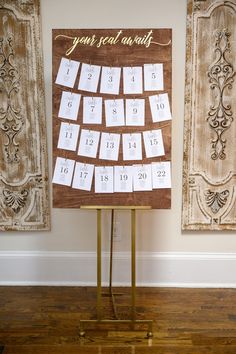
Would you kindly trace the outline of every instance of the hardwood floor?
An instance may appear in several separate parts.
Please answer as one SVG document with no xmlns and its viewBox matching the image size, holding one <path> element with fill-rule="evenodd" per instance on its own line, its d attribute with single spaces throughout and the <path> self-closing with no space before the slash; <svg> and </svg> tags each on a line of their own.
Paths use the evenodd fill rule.
<svg viewBox="0 0 236 354">
<path fill-rule="evenodd" d="M 79 319 L 96 319 L 96 288 L 84 287 L 0 287 L 0 353 L 7 354 L 81 354 L 183 354 L 236 354 L 236 289 L 204 289 L 160 288 L 137 288 L 136 305 L 137 319 L 154 319 L 153 326 L 154 337 L 146 340 L 147 325 L 136 325 L 133 331 L 125 324 L 100 325 L 100 331 L 95 324 L 86 324 L 86 338 L 79 338 Z M 129 318 L 130 289 L 125 288 L 115 289 L 121 294 L 116 297 L 117 310 L 120 318 L 125 319 Z M 111 317 L 111 299 L 104 295 L 103 301 L 105 317 Z"/>
</svg>

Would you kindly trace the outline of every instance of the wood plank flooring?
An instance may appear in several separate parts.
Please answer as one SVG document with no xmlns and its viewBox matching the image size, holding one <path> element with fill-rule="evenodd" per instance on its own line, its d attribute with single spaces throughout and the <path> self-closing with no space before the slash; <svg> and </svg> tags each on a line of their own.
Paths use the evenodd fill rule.
<svg viewBox="0 0 236 354">
<path fill-rule="evenodd" d="M 204 289 L 160 288 L 137 288 L 136 303 L 137 319 L 153 319 L 153 339 L 146 339 L 147 325 L 136 325 L 134 330 L 125 324 L 100 325 L 99 330 L 97 324 L 86 324 L 86 338 L 79 338 L 79 319 L 96 319 L 96 288 L 88 287 L 0 287 L 0 354 L 81 354 L 213 354 L 236 354 L 236 289 Z M 121 319 L 128 319 L 130 314 L 130 289 L 126 288 L 114 289 L 121 294 L 116 296 L 116 301 L 118 314 Z M 103 310 L 106 318 L 112 318 L 111 301 L 109 297 L 103 296 Z"/>
</svg>

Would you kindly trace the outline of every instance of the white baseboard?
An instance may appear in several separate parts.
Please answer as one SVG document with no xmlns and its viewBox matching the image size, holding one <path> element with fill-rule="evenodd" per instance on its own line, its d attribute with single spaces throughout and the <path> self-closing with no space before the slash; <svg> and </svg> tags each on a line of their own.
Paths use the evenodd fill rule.
<svg viewBox="0 0 236 354">
<path fill-rule="evenodd" d="M 162 286 L 173 287 L 215 287 L 236 288 L 236 253 L 144 253 L 142 252 L 137 254 L 136 281 L 138 286 L 149 286 L 158 287 Z M 0 252 L 0 285 L 42 285 L 55 286 L 59 285 L 68 286 L 96 286 L 96 252 Z M 130 253 L 126 252 L 114 253 L 113 274 L 113 284 L 116 286 L 126 286 L 130 285 L 131 274 L 130 269 Z M 104 285 L 108 284 L 109 276 L 108 272 L 109 268 L 109 253 L 103 253 L 102 259 L 102 266 L 103 270 L 102 275 Z"/>
</svg>

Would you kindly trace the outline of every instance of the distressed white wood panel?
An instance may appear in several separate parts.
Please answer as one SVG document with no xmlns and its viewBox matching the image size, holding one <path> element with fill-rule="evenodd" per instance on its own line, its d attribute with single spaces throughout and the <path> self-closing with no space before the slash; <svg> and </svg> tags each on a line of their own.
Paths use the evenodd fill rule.
<svg viewBox="0 0 236 354">
<path fill-rule="evenodd" d="M 235 63 L 236 51 L 236 0 L 223 1 L 217 0 L 204 0 L 200 1 L 188 0 L 186 59 L 186 76 L 184 144 L 184 178 L 183 195 L 182 226 L 184 230 L 232 230 L 236 229 L 236 123 L 236 88 L 235 75 L 236 67 Z"/>
<path fill-rule="evenodd" d="M 44 86 L 43 77 L 42 54 L 40 35 L 40 23 L 39 0 L 0 0 L 0 230 L 46 230 L 50 228 L 50 215 L 48 191 L 48 173 L 45 118 Z"/>
</svg>

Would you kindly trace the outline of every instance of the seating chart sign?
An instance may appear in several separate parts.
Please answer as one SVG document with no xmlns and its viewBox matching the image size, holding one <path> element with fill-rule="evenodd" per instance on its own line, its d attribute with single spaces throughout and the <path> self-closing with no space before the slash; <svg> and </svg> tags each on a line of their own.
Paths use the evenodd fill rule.
<svg viewBox="0 0 236 354">
<path fill-rule="evenodd" d="M 55 29 L 52 34 L 53 48 L 52 78 L 53 96 L 53 208 L 78 208 L 84 205 L 137 206 L 150 206 L 154 209 L 169 209 L 171 205 L 171 128 L 172 120 L 171 97 L 172 55 L 172 29 Z"/>
</svg>

